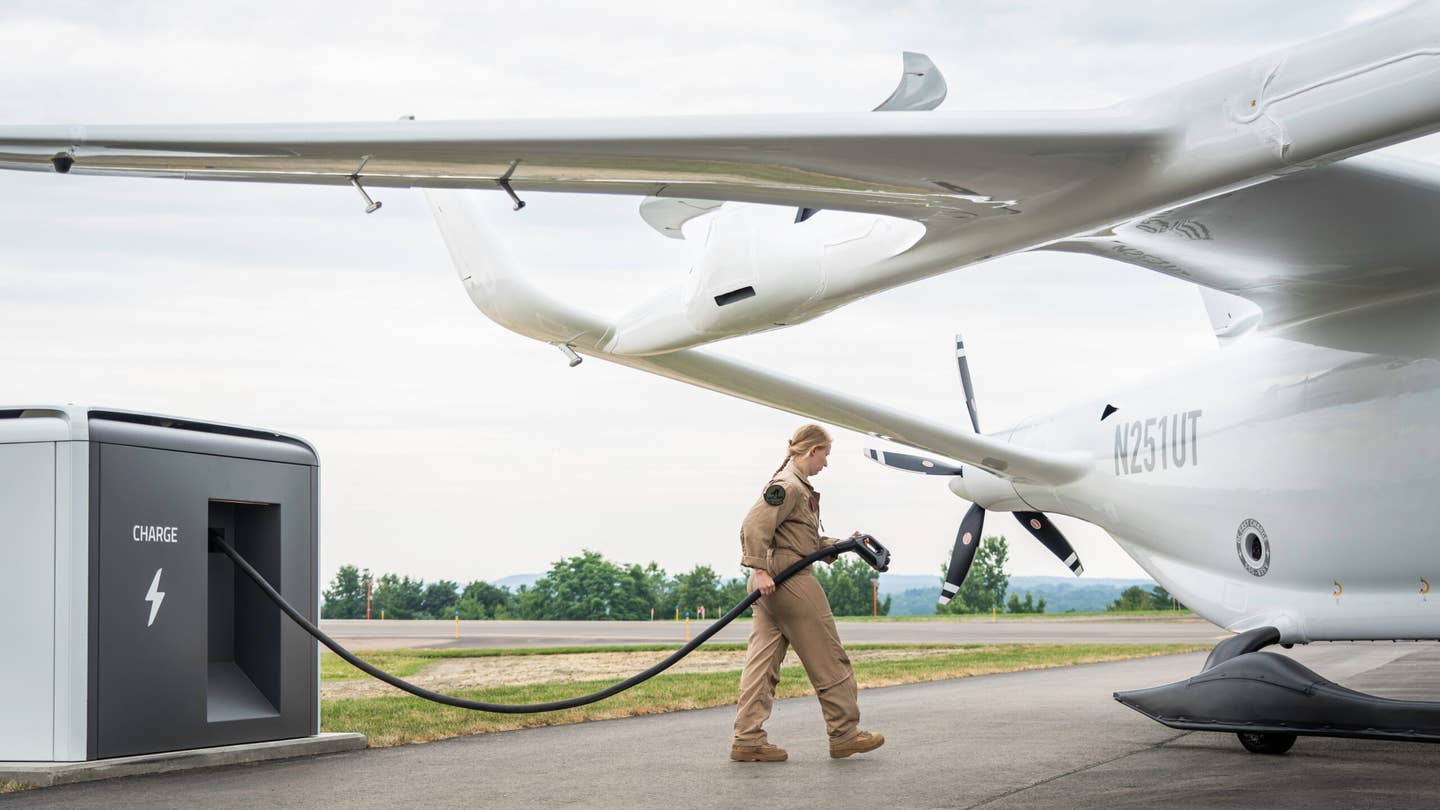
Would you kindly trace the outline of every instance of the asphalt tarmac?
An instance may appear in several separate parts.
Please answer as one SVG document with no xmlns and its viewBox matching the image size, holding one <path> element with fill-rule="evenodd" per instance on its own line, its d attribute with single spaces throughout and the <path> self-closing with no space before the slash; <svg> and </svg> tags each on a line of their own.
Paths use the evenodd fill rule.
<svg viewBox="0 0 1440 810">
<path fill-rule="evenodd" d="M 788 763 L 732 763 L 727 759 L 733 709 L 729 707 L 475 736 L 427 744 L 332 755 L 312 759 L 52 788 L 0 798 L 0 806 L 85 808 L 250 807 L 637 807 L 958 807 L 962 808 L 1087 807 L 1175 808 L 1249 806 L 1280 808 L 1410 806 L 1432 802 L 1440 779 L 1440 745 L 1302 738 L 1287 756 L 1270 757 L 1247 754 L 1231 734 L 1173 731 L 1113 702 L 1111 692 L 1181 680 L 1199 670 L 1203 653 L 861 691 L 863 727 L 884 732 L 889 742 L 876 752 L 843 760 L 829 760 L 818 708 L 812 697 L 780 701 L 769 727 L 772 740 L 790 749 Z M 1378 694 L 1440 699 L 1440 644 L 1315 644 L 1290 653 L 1334 681 Z"/>
<path fill-rule="evenodd" d="M 543 647 L 589 645 L 682 644 L 686 638 L 685 622 L 670 620 L 653 621 L 597 622 L 573 621 L 459 621 L 459 639 L 455 621 L 391 621 L 333 620 L 320 623 L 323 630 L 349 649 Z M 910 642 L 963 643 L 1193 643 L 1213 644 L 1228 633 L 1195 616 L 1181 620 L 1058 616 L 1051 618 L 1000 619 L 994 622 L 988 617 L 941 621 L 837 621 L 841 637 L 848 643 Z M 750 621 L 742 618 L 720 631 L 714 641 L 744 643 L 749 633 Z M 697 634 L 709 623 L 690 621 L 690 633 Z"/>
</svg>

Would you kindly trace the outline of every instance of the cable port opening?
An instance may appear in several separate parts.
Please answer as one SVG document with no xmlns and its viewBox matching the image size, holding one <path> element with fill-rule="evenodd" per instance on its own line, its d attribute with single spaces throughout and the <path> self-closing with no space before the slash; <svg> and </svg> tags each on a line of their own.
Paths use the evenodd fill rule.
<svg viewBox="0 0 1440 810">
<path fill-rule="evenodd" d="M 209 506 L 208 609 L 207 723 L 278 717 L 281 697 L 280 611 L 260 589 L 215 546 L 213 540 L 223 540 L 235 546 L 269 581 L 282 582 L 280 505 L 210 500 Z"/>
</svg>

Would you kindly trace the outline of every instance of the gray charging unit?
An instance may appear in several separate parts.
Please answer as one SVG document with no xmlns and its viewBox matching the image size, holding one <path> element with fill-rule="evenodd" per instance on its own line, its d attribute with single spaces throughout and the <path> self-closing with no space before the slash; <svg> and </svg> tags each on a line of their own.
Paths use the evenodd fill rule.
<svg viewBox="0 0 1440 810">
<path fill-rule="evenodd" d="M 291 622 L 223 554 L 210 551 L 210 537 L 221 535 L 313 622 L 318 618 L 318 459 L 312 447 L 301 439 L 265 431 L 136 413 L 69 406 L 0 410 L 0 567 L 4 583 L 0 605 L 0 640 L 5 649 L 0 681 L 0 761 L 66 762 L 307 737 L 318 734 L 318 655 L 315 641 Z"/>
</svg>

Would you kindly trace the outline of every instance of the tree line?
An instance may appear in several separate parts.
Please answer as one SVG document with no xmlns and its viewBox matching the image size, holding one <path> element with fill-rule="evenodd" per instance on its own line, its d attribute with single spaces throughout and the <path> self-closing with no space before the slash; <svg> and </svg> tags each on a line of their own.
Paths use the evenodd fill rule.
<svg viewBox="0 0 1440 810">
<path fill-rule="evenodd" d="M 1139 586 L 1131 586 L 1122 591 L 1119 597 L 1105 609 L 1112 612 L 1119 611 L 1169 610 L 1183 611 L 1188 609 L 1171 595 L 1163 586 L 1157 585 L 1152 590 L 1146 590 Z"/>
<path fill-rule="evenodd" d="M 718 618 L 749 594 L 745 577 L 724 578 L 709 566 L 698 565 L 686 573 L 671 575 L 653 562 L 645 566 L 612 562 L 597 552 L 587 550 L 553 563 L 548 572 L 533 584 L 513 591 L 479 580 L 464 585 L 445 579 L 433 582 L 387 573 L 374 578 L 369 570 L 350 565 L 342 566 L 323 593 L 322 619 L 365 618 L 367 582 L 371 584 L 370 605 L 372 618 L 403 619 L 449 619 L 458 614 L 461 619 L 578 620 L 638 620 L 674 617 L 675 613 Z M 833 613 L 838 616 L 871 615 L 873 607 L 880 616 L 888 614 L 891 599 L 885 598 L 872 605 L 872 579 L 878 576 L 864 562 L 846 555 L 831 565 L 816 565 L 812 569 L 827 594 Z"/>
<path fill-rule="evenodd" d="M 1023 601 L 1017 593 L 1010 593 L 1006 599 L 1010 577 L 1004 571 L 1008 556 L 1008 544 L 1004 535 L 985 538 L 977 552 L 967 577 L 956 597 L 947 605 L 937 605 L 936 614 L 989 613 L 995 611 L 1014 614 L 1045 613 L 1046 599 L 1033 600 L 1031 593 L 1026 593 Z M 1161 585 L 1149 590 L 1134 585 L 1122 591 L 1120 597 L 1106 607 L 1107 611 L 1163 610 L 1188 610 Z M 942 576 L 949 563 L 948 556 L 941 567 Z"/>
<path fill-rule="evenodd" d="M 960 590 L 948 604 L 936 604 L 936 614 L 970 614 L 1000 612 L 1015 614 L 1045 613 L 1046 601 L 1043 597 L 1036 602 L 1028 592 L 1023 600 L 1014 592 L 1006 599 L 1010 579 L 1004 568 L 1008 560 L 1008 541 L 1002 535 L 984 538 L 973 560 L 972 565 Z M 950 561 L 948 553 L 941 566 L 942 577 L 946 572 Z"/>
</svg>

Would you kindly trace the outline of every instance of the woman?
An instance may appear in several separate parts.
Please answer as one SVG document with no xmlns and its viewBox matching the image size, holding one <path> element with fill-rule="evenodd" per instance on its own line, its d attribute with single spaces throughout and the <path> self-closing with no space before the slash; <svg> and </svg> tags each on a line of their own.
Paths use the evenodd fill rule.
<svg viewBox="0 0 1440 810">
<path fill-rule="evenodd" d="M 742 564 L 752 569 L 748 587 L 763 594 L 754 606 L 745 667 L 741 677 L 731 759 L 737 761 L 785 761 L 788 753 L 768 742 L 763 725 L 771 714 L 782 661 L 789 645 L 793 645 L 815 689 L 827 725 L 831 758 L 841 758 L 875 749 L 885 742 L 882 735 L 858 730 L 857 689 L 850 661 L 843 648 L 823 589 L 809 567 L 777 587 L 772 576 L 807 555 L 837 541 L 820 535 L 819 494 L 808 481 L 827 466 L 832 440 L 822 427 L 810 423 L 798 429 L 789 443 L 786 457 L 745 519 L 741 530 Z"/>
</svg>

